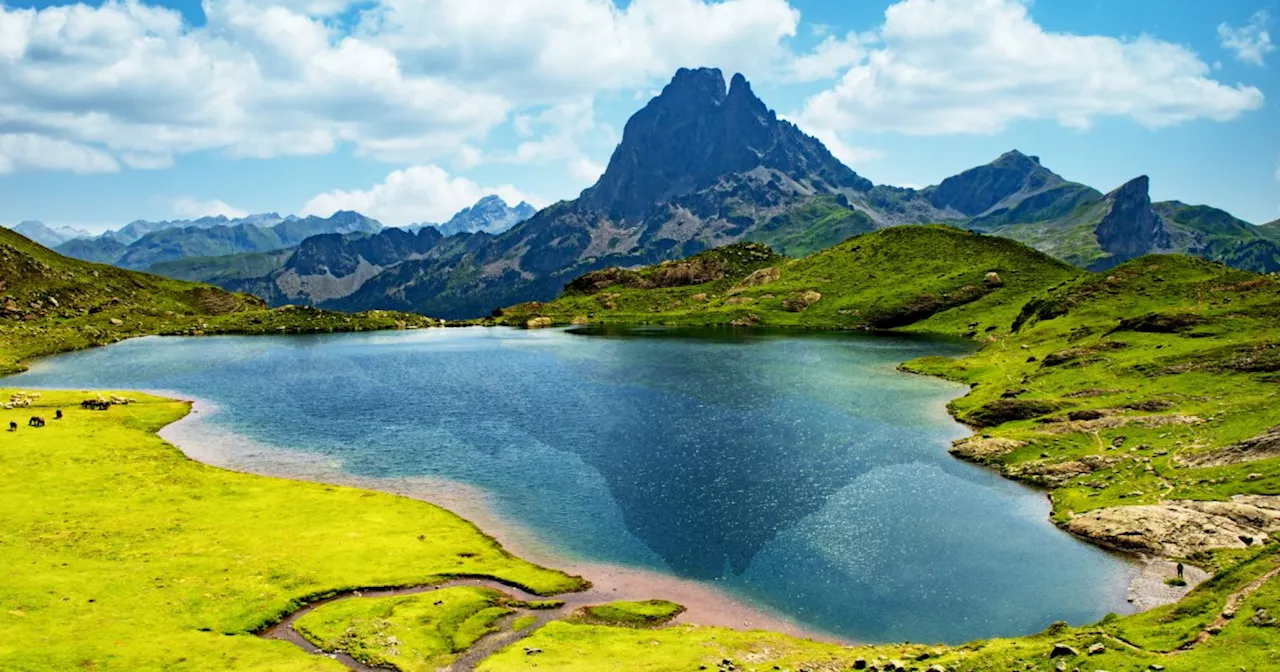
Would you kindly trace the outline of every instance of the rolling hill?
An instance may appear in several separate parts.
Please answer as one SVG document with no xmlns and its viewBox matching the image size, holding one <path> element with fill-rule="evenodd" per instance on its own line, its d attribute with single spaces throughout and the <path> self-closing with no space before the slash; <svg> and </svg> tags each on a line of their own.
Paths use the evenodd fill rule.
<svg viewBox="0 0 1280 672">
<path fill-rule="evenodd" d="M 261 333 L 338 331 L 434 325 L 434 321 L 415 315 L 384 313 L 349 315 L 309 309 L 270 310 L 262 300 L 250 295 L 231 293 L 217 287 L 170 279 L 65 257 L 7 229 L 0 229 L 0 373 L 21 370 L 23 360 L 38 356 L 111 343 L 128 337 L 155 334 Z"/>
</svg>

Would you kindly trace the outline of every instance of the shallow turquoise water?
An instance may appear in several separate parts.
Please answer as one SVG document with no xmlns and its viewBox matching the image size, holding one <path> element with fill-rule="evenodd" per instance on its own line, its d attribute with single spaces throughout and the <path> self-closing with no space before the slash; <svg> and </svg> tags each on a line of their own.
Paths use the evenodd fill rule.
<svg viewBox="0 0 1280 672">
<path fill-rule="evenodd" d="M 655 569 L 708 582 L 816 629 L 859 640 L 960 642 L 980 637 L 1030 633 L 1060 619 L 1080 624 L 1126 608 L 1122 588 L 1133 570 L 1128 562 L 1077 541 L 1048 524 L 1046 496 L 949 457 L 946 446 L 967 432 L 947 417 L 942 406 L 962 390 L 938 380 L 898 373 L 895 364 L 925 354 L 962 354 L 962 344 L 916 339 L 828 334 L 783 335 L 657 330 L 585 335 L 556 330 L 465 329 L 304 337 L 148 338 L 42 360 L 32 371 L 5 381 L 12 386 L 172 390 L 213 401 L 223 409 L 209 421 L 265 445 L 328 455 L 353 475 L 436 476 L 478 486 L 492 495 L 499 514 L 525 527 L 567 557 Z"/>
</svg>

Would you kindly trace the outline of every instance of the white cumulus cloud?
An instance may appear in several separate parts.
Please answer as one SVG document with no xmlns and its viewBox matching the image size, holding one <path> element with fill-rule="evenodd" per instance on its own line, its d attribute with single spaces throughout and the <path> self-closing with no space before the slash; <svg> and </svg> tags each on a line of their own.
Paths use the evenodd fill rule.
<svg viewBox="0 0 1280 672">
<path fill-rule="evenodd" d="M 1020 120 L 1050 120 L 1071 128 L 1086 128 L 1101 117 L 1128 117 L 1152 129 L 1196 119 L 1228 120 L 1262 105 L 1263 93 L 1253 86 L 1223 84 L 1211 78 L 1211 68 L 1188 48 L 1147 36 L 1131 39 L 1049 32 L 1034 21 L 1024 0 L 903 0 L 886 9 L 884 24 L 878 32 L 879 42 L 831 88 L 807 99 L 800 119 L 805 128 L 838 131 L 892 131 L 921 135 L 995 133 Z"/>
<path fill-rule="evenodd" d="M 15 172 L 19 170 L 59 170 L 80 173 L 101 173 L 119 171 L 119 164 L 109 154 L 81 144 L 31 133 L 0 133 L 0 174 Z"/>
<path fill-rule="evenodd" d="M 524 193 L 512 186 L 484 187 L 464 177 L 451 176 L 446 170 L 434 165 L 421 165 L 393 171 L 380 183 L 363 190 L 332 190 L 315 196 L 304 205 L 300 214 L 328 216 L 339 210 L 353 210 L 374 218 L 387 225 L 398 226 L 424 222 L 443 222 L 462 209 L 472 205 L 484 196 L 496 194 L 512 205 L 524 200 L 535 206 L 544 205 L 543 200 Z"/>
<path fill-rule="evenodd" d="M 1237 28 L 1224 22 L 1218 26 L 1217 31 L 1221 46 L 1234 53 L 1237 60 L 1259 66 L 1264 65 L 1264 57 L 1275 50 L 1268 29 L 1270 18 L 1268 11 L 1261 10 L 1254 13 L 1245 25 Z"/>
<path fill-rule="evenodd" d="M 189 26 L 177 11 L 135 0 L 106 0 L 99 5 L 57 5 L 37 9 L 0 6 L 0 134 L 32 135 L 91 148 L 95 155 L 136 168 L 164 168 L 184 153 L 212 150 L 248 157 L 324 154 L 349 145 L 361 156 L 410 164 L 428 163 L 482 141 L 492 129 L 523 108 L 570 105 L 604 91 L 651 86 L 670 76 L 678 66 L 693 63 L 762 71 L 787 55 L 784 41 L 795 33 L 800 14 L 785 0 L 634 0 L 622 7 L 609 0 L 204 0 L 205 26 Z M 518 150 L 535 157 L 550 154 L 567 164 L 579 157 L 556 138 Z M 2 166 L 9 171 L 30 168 L 33 163 L 5 155 Z M 459 161 L 473 164 L 479 157 L 471 151 Z"/>
</svg>

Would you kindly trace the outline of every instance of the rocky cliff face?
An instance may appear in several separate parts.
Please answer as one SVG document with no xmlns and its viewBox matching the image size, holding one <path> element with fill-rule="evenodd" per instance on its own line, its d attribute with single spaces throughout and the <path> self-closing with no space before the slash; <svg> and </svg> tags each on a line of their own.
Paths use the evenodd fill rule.
<svg viewBox="0 0 1280 672">
<path fill-rule="evenodd" d="M 1172 235 L 1164 220 L 1154 212 L 1149 194 L 1149 180 L 1147 176 L 1139 176 L 1105 196 L 1110 208 L 1095 230 L 1097 242 L 1115 264 L 1146 254 L 1173 250 Z"/>
</svg>

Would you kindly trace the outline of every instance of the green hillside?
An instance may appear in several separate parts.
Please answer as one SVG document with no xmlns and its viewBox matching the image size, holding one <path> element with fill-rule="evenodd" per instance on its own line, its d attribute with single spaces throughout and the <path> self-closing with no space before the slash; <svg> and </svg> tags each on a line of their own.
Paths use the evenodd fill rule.
<svg viewBox="0 0 1280 672">
<path fill-rule="evenodd" d="M 264 277 L 283 267 L 296 248 L 287 248 L 272 251 L 208 257 L 194 257 L 156 264 L 150 267 L 147 272 L 169 278 L 220 285 L 231 280 L 243 280 Z"/>
<path fill-rule="evenodd" d="M 862 235 L 799 260 L 779 257 L 759 244 L 735 245 L 702 253 L 682 262 L 670 262 L 631 273 L 639 277 L 660 279 L 649 283 L 612 283 L 616 268 L 589 274 L 571 284 L 560 299 L 546 304 L 524 304 L 508 309 L 502 318 L 506 323 L 523 324 L 534 317 L 548 317 L 557 323 L 614 322 L 714 325 L 796 326 L 814 328 L 908 328 L 961 335 L 1013 320 L 1026 300 L 1044 288 L 1082 275 L 1081 271 L 1010 240 L 974 234 L 943 226 L 901 226 Z M 712 265 L 721 260 L 738 260 L 716 276 L 692 274 L 698 285 L 682 276 L 691 268 Z M 969 315 L 982 314 L 984 321 L 971 329 Z M 679 283 L 660 280 L 665 277 L 681 277 Z"/>
<path fill-rule="evenodd" d="M 0 229 L 0 374 L 20 370 L 22 361 L 42 355 L 107 344 L 134 336 L 160 334 L 267 333 L 365 330 L 434 325 L 434 321 L 420 316 L 380 311 L 351 315 L 304 308 L 267 309 L 265 303 L 250 295 L 234 294 L 212 286 L 175 280 L 68 258 L 39 245 L 7 229 Z"/>
</svg>

